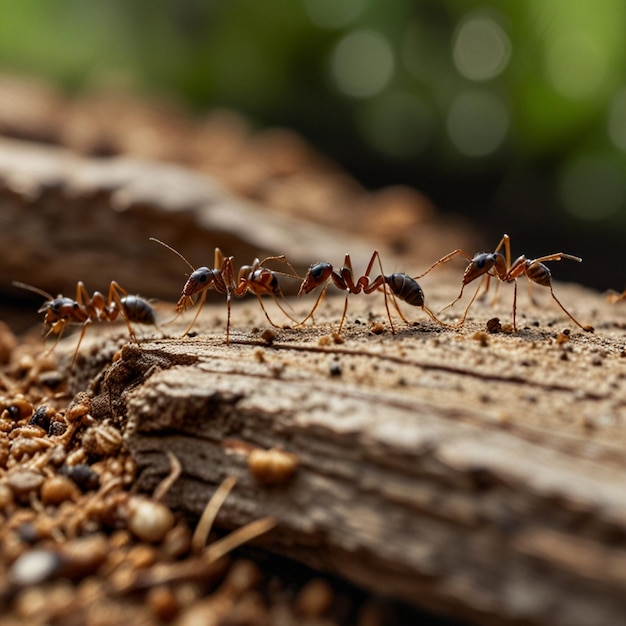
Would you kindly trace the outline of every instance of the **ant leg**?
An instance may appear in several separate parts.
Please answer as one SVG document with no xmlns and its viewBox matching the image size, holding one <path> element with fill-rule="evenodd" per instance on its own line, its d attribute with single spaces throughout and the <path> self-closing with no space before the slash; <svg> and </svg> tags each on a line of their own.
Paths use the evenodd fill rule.
<svg viewBox="0 0 626 626">
<path fill-rule="evenodd" d="M 483 279 L 480 284 L 484 285 L 483 292 L 477 298 L 478 300 L 482 300 L 486 297 L 489 290 L 490 284 L 490 279 L 491 275 L 488 273 L 483 276 Z M 496 287 L 496 293 L 492 300 L 492 304 L 496 303 L 498 298 L 499 282 Z"/>
<path fill-rule="evenodd" d="M 366 294 L 370 294 L 375 291 L 382 290 L 384 298 L 386 312 L 392 334 L 395 334 L 395 329 L 389 306 L 387 289 L 384 270 L 379 252 L 375 249 L 366 268 L 365 273 L 354 284 L 352 280 L 352 276 L 342 274 L 347 285 L 348 289 L 351 293 L 358 293 L 361 291 Z M 370 275 L 376 260 L 378 263 L 380 274 L 370 283 Z M 390 293 L 393 303 L 401 318 L 407 323 L 409 322 L 402 313 L 393 295 Z M 349 260 L 348 254 L 346 257 Z"/>
<path fill-rule="evenodd" d="M 441 309 L 438 313 L 440 314 L 447 309 L 452 307 L 453 306 L 462 298 L 465 286 L 467 285 L 463 284 L 460 292 L 458 296 L 452 302 Z M 477 291 L 472 300 L 472 303 L 475 298 L 476 298 L 478 291 Z M 480 284 L 479 287 L 480 289 Z"/>
<path fill-rule="evenodd" d="M 565 253 L 558 252 L 560 253 L 555 253 L 541 257 L 532 260 L 533 263 L 540 263 L 548 261 L 559 261 L 564 259 L 578 262 L 582 262 L 582 258 L 572 255 Z"/>
<path fill-rule="evenodd" d="M 470 301 L 467 306 L 460 320 L 456 325 L 458 328 L 462 327 L 465 322 L 469 310 L 476 299 L 478 295 L 481 285 L 479 285 Z M 441 309 L 444 310 L 446 309 Z"/>
<path fill-rule="evenodd" d="M 237 289 L 237 283 L 235 278 L 234 257 L 224 257 L 219 248 L 216 248 L 215 253 L 215 268 L 220 268 L 219 274 L 222 280 L 224 292 L 225 294 L 228 289 Z M 219 259 L 223 259 L 221 263 L 217 263 Z M 220 291 L 216 283 L 216 290 Z"/>
<path fill-rule="evenodd" d="M 282 328 L 273 322 L 264 306 L 261 296 L 262 295 L 256 294 L 257 299 L 260 306 L 266 318 L 271 325 L 276 328 Z M 272 293 L 272 297 L 275 303 L 286 316 L 293 321 L 296 322 L 296 320 L 287 313 L 281 306 L 276 297 Z"/>
<path fill-rule="evenodd" d="M 422 309 L 432 320 L 440 325 L 448 328 L 452 328 L 459 327 L 459 325 L 455 325 L 449 324 L 438 318 L 426 305 L 422 305 Z"/>
<path fill-rule="evenodd" d="M 364 274 L 357 282 L 357 286 L 361 288 L 365 294 L 369 294 L 382 288 L 384 299 L 386 312 L 392 334 L 395 334 L 395 329 L 389 307 L 387 289 L 384 276 L 385 274 L 379 252 L 375 249 Z M 374 261 L 378 262 L 380 273 L 369 285 L 369 277 L 373 267 Z M 402 313 L 392 293 L 392 301 L 401 318 L 407 323 L 409 322 Z"/>
<path fill-rule="evenodd" d="M 194 325 L 206 300 L 207 294 L 207 290 L 203 290 L 201 294 L 198 306 L 195 314 L 191 322 L 187 328 L 181 336 L 182 338 L 189 333 Z M 181 314 L 179 312 L 176 317 Z"/>
<path fill-rule="evenodd" d="M 390 326 L 391 333 L 395 335 L 395 329 L 388 305 L 387 288 L 384 284 L 380 287 L 384 294 L 386 311 Z M 397 302 L 397 298 L 390 292 L 389 296 L 395 309 L 399 316 L 407 325 L 411 322 L 406 318 Z"/>
<path fill-rule="evenodd" d="M 517 294 L 517 281 L 516 279 L 512 282 L 514 282 L 514 288 L 513 309 L 513 328 L 514 332 L 517 332 L 516 320 L 516 316 Z"/>
<path fill-rule="evenodd" d="M 44 356 L 49 356 L 55 349 L 59 343 L 66 328 L 69 322 L 65 319 L 61 319 L 54 323 L 46 333 L 43 337 L 44 341 L 48 338 L 50 334 L 56 334 L 56 338 L 51 348 L 47 350 Z"/>
<path fill-rule="evenodd" d="M 528 276 L 527 275 L 528 290 L 529 298 L 532 304 L 538 307 L 538 303 L 534 295 L 533 288 L 533 281 L 528 278 Z"/>
<path fill-rule="evenodd" d="M 584 326 L 575 319 L 565 308 L 555 295 L 551 284 L 551 282 L 549 286 L 552 297 L 559 306 L 572 321 L 583 330 L 587 332 L 593 332 L 594 328 L 589 325 Z"/>
<path fill-rule="evenodd" d="M 390 312 L 388 302 L 387 290 L 386 285 L 383 285 L 383 292 L 386 311 L 390 326 L 391 333 L 395 335 L 395 329 L 392 318 Z M 404 322 L 408 324 L 408 321 L 402 313 L 396 301 L 395 297 L 391 293 L 391 298 L 394 305 L 401 318 Z M 381 270 L 382 273 L 382 267 Z"/>
<path fill-rule="evenodd" d="M 222 267 L 222 266 L 226 260 L 222 252 L 219 248 L 216 247 L 214 251 L 214 268 L 218 268 Z M 228 260 L 232 261 L 232 257 L 229 257 Z"/>
<path fill-rule="evenodd" d="M 87 290 L 83 282 L 82 281 L 78 281 L 76 289 L 76 293 L 75 300 L 81 307 L 88 303 L 91 299 Z"/>
<path fill-rule="evenodd" d="M 318 297 L 315 304 L 310 312 L 303 320 L 296 324 L 296 327 L 299 327 L 305 324 L 305 322 L 312 318 L 316 310 L 323 299 L 325 295 L 326 291 L 328 287 L 328 283 L 326 283 L 323 288 Z"/>
<path fill-rule="evenodd" d="M 374 253 L 378 261 L 380 272 L 380 276 L 374 282 L 374 284 L 381 282 L 382 286 L 386 311 L 390 326 L 391 333 L 395 335 L 395 329 L 389 308 L 387 292 L 387 286 L 384 281 L 384 271 L 379 253 L 376 250 Z M 408 324 L 408 321 L 402 313 L 393 294 L 391 293 L 392 301 L 402 320 Z M 368 276 L 374 258 L 373 254 L 366 276 Z"/>
<path fill-rule="evenodd" d="M 226 339 L 226 345 L 229 346 L 230 344 L 230 331 L 231 309 L 231 298 L 232 298 L 230 290 L 228 288 L 226 293 L 227 299 L 227 316 Z"/>
<path fill-rule="evenodd" d="M 125 310 L 121 298 L 129 294 L 115 281 L 111 281 L 109 288 L 107 303 L 107 307 L 111 308 L 113 303 L 115 303 L 117 312 L 121 315 L 125 322 L 129 332 L 132 341 L 139 346 L 139 342 Z M 117 315 L 117 313 L 113 314 L 109 313 L 108 320 L 113 321 Z"/>
<path fill-rule="evenodd" d="M 405 323 L 409 324 L 409 322 L 400 309 L 395 297 L 393 293 L 387 294 L 387 287 L 384 281 L 384 277 L 381 273 L 377 278 L 369 287 L 363 289 L 363 293 L 370 294 L 376 291 L 382 291 L 383 293 L 387 316 L 392 334 L 395 334 L 395 329 L 389 307 L 388 302 L 389 298 L 390 298 L 399 316 Z M 383 271 L 381 267 L 381 272 Z"/>
<path fill-rule="evenodd" d="M 360 279 L 355 286 L 353 278 L 353 270 L 350 255 L 346 254 L 344 258 L 344 263 L 338 276 L 334 271 L 330 276 L 337 288 L 345 290 L 346 294 L 343 311 L 337 333 L 340 334 L 346 317 L 348 306 L 348 300 L 350 293 L 359 293 L 362 288 Z M 363 276 L 367 277 L 375 259 L 377 252 L 375 251 L 370 259 L 366 272 Z"/>
<path fill-rule="evenodd" d="M 281 271 L 271 270 L 275 273 L 285 276 L 302 280 L 303 278 L 297 272 L 291 263 L 286 259 L 285 255 L 279 255 L 277 256 L 270 256 L 265 258 L 259 262 L 259 267 L 263 267 L 267 261 L 271 261 L 274 260 L 282 262 L 288 266 L 292 273 L 280 272 Z"/>
<path fill-rule="evenodd" d="M 181 316 L 185 309 L 181 307 L 180 309 L 177 309 L 176 314 L 173 318 L 165 322 L 161 323 L 161 326 L 167 326 L 173 323 Z"/>
<path fill-rule="evenodd" d="M 275 303 L 284 315 L 292 321 L 292 322 L 297 323 L 297 320 L 287 311 L 283 307 L 279 301 L 277 297 L 272 294 L 270 294 L 272 297 Z M 272 324 L 278 328 L 278 327 L 280 327 Z"/>
<path fill-rule="evenodd" d="M 506 267 L 510 268 L 511 263 L 510 242 L 510 238 L 508 234 L 504 234 L 494 251 L 494 253 L 498 253 L 500 249 L 504 246 L 505 252 Z"/>
<path fill-rule="evenodd" d="M 446 263 L 459 254 L 466 258 L 469 263 L 473 260 L 466 252 L 461 249 L 457 249 L 447 254 L 441 258 L 432 265 L 423 273 L 412 278 L 417 279 L 421 278 L 440 265 Z"/>
<path fill-rule="evenodd" d="M 345 299 L 343 312 L 339 326 L 336 334 L 340 334 L 344 323 L 347 312 L 348 306 L 348 300 L 350 293 L 351 292 L 347 291 Z"/>
<path fill-rule="evenodd" d="M 81 331 L 79 337 L 78 342 L 76 346 L 71 365 L 71 370 L 75 369 L 74 368 L 78 353 L 81 344 L 86 332 L 87 327 L 92 323 L 91 319 L 89 317 L 82 325 Z"/>
</svg>

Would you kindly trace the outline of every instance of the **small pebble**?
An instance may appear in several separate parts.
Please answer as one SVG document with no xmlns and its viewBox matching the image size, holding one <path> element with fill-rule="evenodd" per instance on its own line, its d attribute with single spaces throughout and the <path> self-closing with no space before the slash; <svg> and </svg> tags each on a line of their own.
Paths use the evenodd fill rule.
<svg viewBox="0 0 626 626">
<path fill-rule="evenodd" d="M 133 496 L 128 503 L 128 509 L 127 522 L 129 530 L 139 539 L 150 543 L 157 543 L 163 540 L 166 535 L 172 528 L 174 524 L 174 516 L 170 509 L 161 503 L 139 496 Z"/>
<path fill-rule="evenodd" d="M 85 464 L 80 463 L 75 465 L 64 465 L 59 468 L 59 473 L 70 478 L 83 492 L 94 490 L 99 487 L 100 479 L 97 473 Z"/>
<path fill-rule="evenodd" d="M 16 497 L 26 496 L 38 490 L 44 481 L 44 476 L 38 472 L 26 469 L 16 471 L 9 475 L 7 479 L 7 483 Z"/>
<path fill-rule="evenodd" d="M 267 450 L 257 449 L 252 451 L 248 457 L 248 467 L 251 473 L 258 482 L 268 485 L 274 485 L 286 482 L 294 473 L 298 465 L 298 457 L 294 454 L 288 453 L 278 449 L 271 449 Z"/>
<path fill-rule="evenodd" d="M 296 609 L 299 614 L 308 617 L 319 618 L 329 611 L 333 601 L 334 596 L 333 591 L 328 582 L 322 579 L 317 578 L 310 581 L 303 586 L 296 599 Z"/>
<path fill-rule="evenodd" d="M 80 495 L 80 491 L 76 483 L 66 476 L 60 475 L 48 477 L 41 486 L 41 500 L 44 505 L 52 504 L 56 505 L 67 500 L 76 501 Z"/>
<path fill-rule="evenodd" d="M 9 572 L 9 579 L 15 584 L 21 586 L 30 586 L 42 583 L 54 576 L 61 566 L 61 559 L 57 553 L 48 550 L 40 549 L 33 549 L 23 554 L 13 563 Z"/>
<path fill-rule="evenodd" d="M 332 377 L 338 377 L 342 375 L 342 369 L 340 363 L 336 361 L 332 361 L 329 367 L 329 372 Z"/>
</svg>

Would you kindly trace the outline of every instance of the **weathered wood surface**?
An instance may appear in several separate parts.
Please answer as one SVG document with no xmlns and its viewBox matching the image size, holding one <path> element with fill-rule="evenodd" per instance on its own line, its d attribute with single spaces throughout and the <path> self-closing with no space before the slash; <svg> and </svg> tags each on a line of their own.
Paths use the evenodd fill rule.
<svg viewBox="0 0 626 626">
<path fill-rule="evenodd" d="M 196 337 L 175 338 L 184 325 L 168 329 L 174 337 L 152 337 L 123 349 L 120 358 L 92 382 L 97 416 L 126 422 L 126 441 L 140 468 L 139 488 L 151 490 L 170 469 L 166 454 L 172 451 L 182 462 L 184 473 L 168 494 L 172 505 L 198 515 L 218 483 L 229 474 L 239 479 L 220 514 L 218 524 L 228 529 L 269 514 L 278 518 L 279 528 L 259 542 L 268 549 L 339 574 L 368 588 L 480 624 L 584 625 L 621 623 L 626 613 L 626 374 L 625 307 L 609 304 L 604 297 L 574 286 L 556 285 L 558 296 L 577 317 L 596 326 L 595 334 L 584 333 L 571 324 L 543 291 L 540 308 L 519 297 L 519 333 L 485 333 L 486 320 L 497 315 L 504 325 L 510 321 L 510 290 L 504 288 L 498 307 L 477 303 L 463 331 L 438 327 L 419 312 L 410 312 L 411 326 L 398 321 L 397 333 L 372 334 L 369 319 L 385 321 L 381 296 L 352 297 L 343 343 L 334 343 L 330 334 L 343 306 L 343 297 L 327 299 L 313 327 L 278 330 L 271 346 L 260 337 L 267 325 L 254 300 L 234 307 L 232 344 L 226 347 L 223 334 L 224 306 L 209 307 L 199 320 Z M 296 454 L 300 463 L 292 479 L 276 487 L 259 484 L 246 467 L 249 451 L 274 447 Z M 73 380 L 76 389 L 99 370 L 124 339 L 105 330 L 86 339 Z M 457 294 L 459 274 L 430 277 L 423 284 L 435 310 Z M 74 346 L 70 338 L 57 353 L 67 364 Z M 304 302 L 293 303 L 296 316 L 307 312 Z"/>
<path fill-rule="evenodd" d="M 116 280 L 131 292 L 155 298 L 171 298 L 182 288 L 188 268 L 181 260 L 148 239 L 154 236 L 176 247 L 196 266 L 212 264 L 214 247 L 221 247 L 227 255 L 233 255 L 240 264 L 251 263 L 256 256 L 285 254 L 294 265 L 302 269 L 318 258 L 330 258 L 350 250 L 357 261 L 367 262 L 373 246 L 358 238 L 237 197 L 212 177 L 174 165 L 125 157 L 98 159 L 82 157 L 63 149 L 0 139 L 0 245 L 4 251 L 0 272 L 0 290 L 17 295 L 10 283 L 15 280 L 33 284 L 56 295 L 59 291 L 72 296 L 78 279 L 84 281 L 89 289 L 105 290 L 112 279 Z"/>
</svg>

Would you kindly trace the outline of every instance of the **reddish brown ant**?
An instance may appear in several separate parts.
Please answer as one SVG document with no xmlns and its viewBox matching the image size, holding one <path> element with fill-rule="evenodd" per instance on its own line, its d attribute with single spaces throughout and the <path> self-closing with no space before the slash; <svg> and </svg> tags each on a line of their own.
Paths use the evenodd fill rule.
<svg viewBox="0 0 626 626">
<path fill-rule="evenodd" d="M 452 306 L 461 299 L 465 286 L 481 277 L 485 277 L 485 294 L 488 290 L 490 278 L 495 276 L 500 282 L 514 283 L 513 311 L 513 329 L 517 331 L 516 320 L 517 294 L 517 278 L 523 275 L 527 278 L 532 300 L 532 283 L 549 288 L 552 298 L 571 320 L 582 329 L 589 332 L 593 332 L 593 326 L 584 326 L 574 318 L 557 298 L 553 291 L 551 270 L 543 263 L 550 261 L 558 261 L 564 259 L 582 262 L 582 258 L 560 252 L 547 255 L 534 259 L 527 259 L 523 254 L 511 264 L 510 237 L 505 233 L 493 253 L 479 253 L 472 257 L 462 250 L 457 249 L 444 256 L 429 268 L 426 273 L 457 255 L 465 257 L 469 263 L 464 272 L 463 281 L 460 293 L 455 300 L 445 307 L 442 311 Z M 463 325 L 469 310 L 476 299 L 480 290 L 480 283 L 460 319 L 458 326 Z M 504 255 L 499 251 L 504 248 Z"/>
<path fill-rule="evenodd" d="M 214 268 L 202 267 L 195 269 L 183 255 L 167 244 L 155 238 L 149 239 L 164 246 L 184 261 L 192 271 L 183 287 L 182 293 L 176 305 L 176 318 L 190 306 L 195 305 L 194 296 L 199 296 L 199 305 L 193 319 L 183 335 L 188 333 L 194 325 L 206 300 L 207 294 L 211 288 L 218 292 L 226 295 L 227 309 L 226 343 L 230 344 L 231 296 L 242 297 L 249 291 L 255 295 L 269 323 L 274 327 L 279 328 L 271 319 L 261 299 L 261 295 L 270 295 L 280 310 L 292 321 L 297 322 L 281 305 L 278 299 L 283 297 L 278 280 L 278 274 L 299 277 L 284 255 L 266 257 L 261 260 L 255 259 L 252 264 L 241 266 L 235 279 L 234 256 L 225 257 L 219 248 L 215 248 L 214 257 Z M 282 261 L 288 265 L 294 274 L 287 274 L 268 269 L 264 264 L 273 260 Z"/>
<path fill-rule="evenodd" d="M 396 297 L 411 305 L 420 307 L 433 320 L 441 325 L 448 326 L 445 322 L 438 319 L 435 315 L 425 304 L 423 291 L 415 279 L 403 273 L 394 273 L 390 275 L 385 275 L 378 251 L 374 251 L 363 275 L 356 279 L 349 254 L 345 254 L 343 266 L 338 271 L 328 262 L 319 262 L 311 265 L 300 288 L 298 296 L 309 293 L 319 286 L 324 285 L 311 311 L 298 325 L 302 325 L 313 316 L 324 296 L 331 281 L 339 289 L 346 293 L 344 308 L 337 333 L 340 333 L 347 313 L 349 295 L 363 293 L 370 294 L 377 290 L 383 292 L 387 315 L 392 333 L 396 333 L 388 305 L 387 285 L 389 287 L 392 302 L 403 321 L 408 322 L 396 302 Z M 372 279 L 370 275 L 374 267 L 376 261 L 380 270 L 380 274 Z"/>
<path fill-rule="evenodd" d="M 130 322 L 156 325 L 155 313 L 150 304 L 140 296 L 130 295 L 115 281 L 111 281 L 106 299 L 101 292 L 96 291 L 90 296 L 81 280 L 77 284 L 75 300 L 59 294 L 56 298 L 43 290 L 21 282 L 13 281 L 15 286 L 31 291 L 48 299 L 40 308 L 37 313 L 45 313 L 43 333 L 46 338 L 51 334 L 57 335 L 56 340 L 50 351 L 54 350 L 68 325 L 73 324 L 81 324 L 82 326 L 78 342 L 74 354 L 71 367 L 73 368 L 77 357 L 78 351 L 88 326 L 95 321 L 114 321 L 120 316 L 124 319 L 132 340 L 138 344 L 138 340 Z"/>
<path fill-rule="evenodd" d="M 607 298 L 608 300 L 611 304 L 615 304 L 621 301 L 626 300 L 626 290 L 621 293 L 613 292 L 608 294 Z"/>
</svg>

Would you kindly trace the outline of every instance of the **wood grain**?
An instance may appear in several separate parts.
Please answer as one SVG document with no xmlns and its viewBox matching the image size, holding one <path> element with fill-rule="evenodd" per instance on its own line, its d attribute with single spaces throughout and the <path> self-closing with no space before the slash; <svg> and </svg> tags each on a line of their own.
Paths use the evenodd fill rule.
<svg viewBox="0 0 626 626">
<path fill-rule="evenodd" d="M 193 337 L 176 338 L 184 325 L 168 329 L 172 337 L 147 337 L 140 345 L 126 344 L 119 359 L 91 383 L 99 418 L 126 422 L 126 442 L 140 468 L 139 488 L 151 491 L 168 471 L 167 451 L 173 452 L 183 463 L 183 475 L 169 493 L 171 505 L 198 515 L 219 481 L 229 474 L 238 477 L 238 485 L 220 512 L 219 525 L 229 529 L 269 514 L 279 519 L 279 528 L 261 542 L 265 548 L 348 578 L 363 586 L 447 614 L 485 624 L 618 624 L 626 609 L 626 518 L 624 441 L 626 434 L 624 308 L 609 304 L 604 297 L 575 286 L 555 285 L 555 290 L 576 316 L 596 325 L 596 334 L 582 333 L 544 295 L 537 307 L 522 297 L 518 305 L 520 331 L 506 333 L 510 315 L 510 292 L 504 289 L 498 306 L 476 303 L 463 330 L 439 327 L 419 312 L 407 312 L 412 324 L 396 321 L 396 335 L 373 324 L 385 321 L 382 297 L 352 297 L 341 344 L 332 335 L 343 306 L 343 297 L 329 297 L 312 327 L 274 329 L 273 339 L 263 334 L 267 324 L 254 301 L 234 307 L 232 344 L 225 346 L 223 330 L 224 306 L 206 307 Z M 250 450 L 277 448 L 297 456 L 300 462 L 293 477 L 280 486 L 264 486 L 254 479 L 246 466 Z M 435 310 L 457 294 L 459 276 L 444 274 L 429 279 L 430 304 Z M 108 359 L 124 339 L 102 333 L 87 340 L 84 354 Z M 78 388 L 97 371 L 93 357 L 81 358 L 73 380 Z M 505 332 L 486 333 L 486 321 L 498 315 Z M 306 303 L 292 302 L 295 314 L 305 317 Z M 72 353 L 69 344 L 58 351 L 62 361 Z"/>
</svg>

